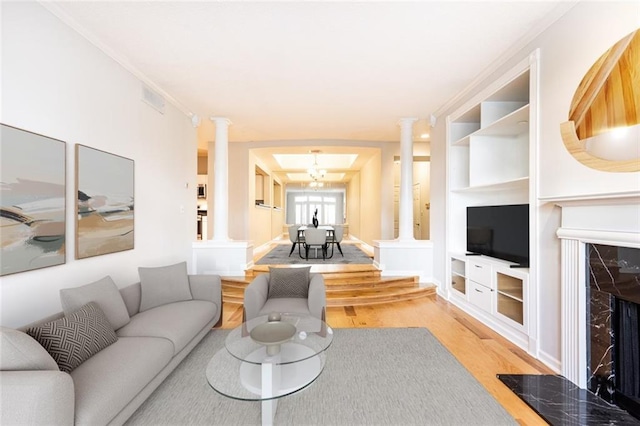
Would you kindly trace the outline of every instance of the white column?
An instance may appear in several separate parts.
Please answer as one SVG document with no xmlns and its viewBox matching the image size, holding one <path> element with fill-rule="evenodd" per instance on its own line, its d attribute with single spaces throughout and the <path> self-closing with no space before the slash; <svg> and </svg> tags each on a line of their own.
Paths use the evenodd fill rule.
<svg viewBox="0 0 640 426">
<path fill-rule="evenodd" d="M 228 201 L 229 197 L 228 192 L 228 128 L 231 123 L 231 121 L 223 117 L 211 117 L 210 119 L 214 122 L 216 127 L 215 134 L 214 168 L 214 176 L 213 229 L 213 240 L 220 241 L 229 241 L 228 228 Z"/>
<path fill-rule="evenodd" d="M 232 241 L 229 237 L 229 203 L 228 128 L 231 122 L 223 117 L 209 117 L 216 127 L 215 136 L 215 141 L 209 143 L 209 153 L 214 152 L 213 161 L 209 158 L 209 180 L 213 176 L 213 204 L 208 204 L 209 214 L 208 218 L 213 230 L 212 239 L 193 242 L 191 274 L 211 274 L 227 276 L 245 276 L 246 270 L 253 266 L 253 244 L 249 241 Z M 213 209 L 213 216 L 210 215 Z"/>
<path fill-rule="evenodd" d="M 413 124 L 418 118 L 402 118 L 399 123 L 401 128 L 401 138 L 400 143 L 401 147 L 400 158 L 401 171 L 400 176 L 399 222 L 399 235 L 398 240 L 403 241 L 414 240 L 413 231 L 414 220 L 413 215 L 413 136 L 412 138 Z"/>
</svg>

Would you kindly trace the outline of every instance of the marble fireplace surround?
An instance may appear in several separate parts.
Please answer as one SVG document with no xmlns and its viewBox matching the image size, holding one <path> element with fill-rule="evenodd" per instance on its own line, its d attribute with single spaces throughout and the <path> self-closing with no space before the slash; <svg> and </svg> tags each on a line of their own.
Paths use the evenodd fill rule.
<svg viewBox="0 0 640 426">
<path fill-rule="evenodd" d="M 562 358 L 562 375 L 581 388 L 586 389 L 588 384 L 587 325 L 587 259 L 586 252 L 587 244 L 598 244 L 621 247 L 640 248 L 640 197 L 635 196 L 626 198 L 592 201 L 585 200 L 578 202 L 558 203 L 562 208 L 562 224 L 556 233 L 561 240 L 562 330 L 561 342 Z"/>
</svg>

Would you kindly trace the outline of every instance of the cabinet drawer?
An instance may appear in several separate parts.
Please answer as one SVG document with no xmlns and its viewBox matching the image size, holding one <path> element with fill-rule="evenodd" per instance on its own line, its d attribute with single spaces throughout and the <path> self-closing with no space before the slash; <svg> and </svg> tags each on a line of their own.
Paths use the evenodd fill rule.
<svg viewBox="0 0 640 426">
<path fill-rule="evenodd" d="M 491 267 L 490 265 L 471 262 L 470 261 L 468 273 L 468 278 L 478 283 L 491 288 Z"/>
<path fill-rule="evenodd" d="M 473 281 L 468 280 L 469 287 L 468 296 L 471 303 L 484 310 L 490 313 L 491 311 L 492 290 L 491 289 Z"/>
</svg>

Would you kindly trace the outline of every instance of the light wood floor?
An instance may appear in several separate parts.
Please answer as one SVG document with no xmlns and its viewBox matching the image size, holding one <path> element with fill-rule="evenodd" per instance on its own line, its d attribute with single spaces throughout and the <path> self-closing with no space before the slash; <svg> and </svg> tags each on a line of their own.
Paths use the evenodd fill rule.
<svg viewBox="0 0 640 426">
<path fill-rule="evenodd" d="M 327 323 L 334 328 L 426 327 L 475 377 L 521 425 L 546 425 L 544 421 L 521 400 L 496 378 L 496 374 L 555 374 L 551 370 L 519 348 L 459 309 L 438 296 L 432 296 L 414 300 L 371 306 L 353 306 L 327 308 Z M 226 304 L 223 308 L 223 328 L 233 328 L 241 324 L 242 314 L 242 306 Z M 479 412 L 479 423 L 482 420 Z"/>
</svg>

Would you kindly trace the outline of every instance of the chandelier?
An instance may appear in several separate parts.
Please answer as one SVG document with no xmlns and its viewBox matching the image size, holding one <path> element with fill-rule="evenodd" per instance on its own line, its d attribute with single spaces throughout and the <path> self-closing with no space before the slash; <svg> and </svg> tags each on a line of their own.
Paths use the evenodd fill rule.
<svg viewBox="0 0 640 426">
<path fill-rule="evenodd" d="M 314 162 L 313 164 L 307 171 L 311 178 L 314 182 L 318 183 L 318 180 L 323 179 L 326 174 L 326 170 L 322 169 L 319 169 L 319 166 L 317 162 L 317 154 L 321 151 L 317 150 L 313 150 L 315 151 L 310 151 L 314 156 Z M 313 186 L 315 185 L 310 185 Z"/>
</svg>

